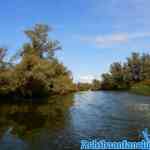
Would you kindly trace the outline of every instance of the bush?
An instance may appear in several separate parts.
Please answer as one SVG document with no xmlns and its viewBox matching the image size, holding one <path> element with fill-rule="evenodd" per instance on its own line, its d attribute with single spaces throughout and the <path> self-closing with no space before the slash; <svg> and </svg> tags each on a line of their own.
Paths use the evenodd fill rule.
<svg viewBox="0 0 150 150">
<path fill-rule="evenodd" d="M 14 70 L 15 84 L 16 90 L 15 92 L 20 95 L 24 97 L 29 97 L 44 96 L 52 94 L 57 93 L 61 94 L 69 92 L 71 89 L 72 91 L 73 85 L 72 80 L 69 73 L 65 67 L 55 59 L 50 61 L 42 59 L 34 55 L 28 55 L 23 58 L 22 62 L 17 65 L 16 66 Z"/>
<path fill-rule="evenodd" d="M 150 81 L 145 81 L 138 83 L 132 86 L 131 91 L 138 94 L 146 95 L 150 95 Z"/>
</svg>

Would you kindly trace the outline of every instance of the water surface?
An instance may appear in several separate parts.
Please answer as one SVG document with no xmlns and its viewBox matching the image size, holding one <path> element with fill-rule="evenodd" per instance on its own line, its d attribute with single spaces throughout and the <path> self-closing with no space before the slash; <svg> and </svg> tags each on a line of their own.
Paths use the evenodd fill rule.
<svg viewBox="0 0 150 150">
<path fill-rule="evenodd" d="M 60 96 L 50 97 L 46 103 L 40 104 L 31 103 L 9 104 L 0 104 L 0 149 L 3 150 L 9 149 L 14 150 L 64 150 L 66 149 L 71 150 L 75 150 L 79 149 L 80 143 L 80 139 L 97 138 L 101 139 L 114 140 L 120 140 L 124 139 L 133 140 L 138 140 L 142 137 L 139 136 L 141 131 L 145 128 L 150 128 L 150 97 L 141 96 L 132 94 L 125 92 L 104 92 L 81 92 L 64 96 Z"/>
</svg>

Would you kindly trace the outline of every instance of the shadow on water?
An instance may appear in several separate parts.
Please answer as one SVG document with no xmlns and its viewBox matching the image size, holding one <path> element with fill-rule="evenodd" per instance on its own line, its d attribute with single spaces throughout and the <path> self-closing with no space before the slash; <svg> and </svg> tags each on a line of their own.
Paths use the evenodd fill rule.
<svg viewBox="0 0 150 150">
<path fill-rule="evenodd" d="M 0 139 L 1 137 L 0 145 L 0 149 L 2 150 L 9 149 L 13 150 L 36 149 L 42 149 L 41 145 L 42 146 L 46 146 L 47 140 L 45 139 L 50 139 L 54 134 L 65 127 L 67 114 L 68 114 L 69 107 L 73 104 L 73 94 L 69 94 L 71 95 L 63 96 L 64 97 L 56 96 L 50 97 L 47 102 L 41 103 L 35 104 L 37 103 L 26 103 L 12 104 L 4 103 L 0 105 Z M 47 148 L 48 149 L 50 148 L 50 144 Z M 44 143 L 39 143 L 42 142 Z"/>
</svg>

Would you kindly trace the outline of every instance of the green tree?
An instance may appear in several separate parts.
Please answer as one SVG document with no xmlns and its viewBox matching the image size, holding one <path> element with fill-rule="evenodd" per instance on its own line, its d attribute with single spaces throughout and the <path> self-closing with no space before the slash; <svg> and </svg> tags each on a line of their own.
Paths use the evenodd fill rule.
<svg viewBox="0 0 150 150">
<path fill-rule="evenodd" d="M 115 87 L 111 74 L 109 73 L 106 73 L 102 74 L 102 80 L 101 85 L 101 89 L 105 90 L 109 90 L 114 89 L 114 85 Z"/>
<path fill-rule="evenodd" d="M 101 86 L 101 84 L 99 80 L 95 79 L 92 81 L 92 90 L 100 90 Z"/>
<path fill-rule="evenodd" d="M 132 75 L 132 80 L 135 82 L 140 81 L 142 77 L 141 76 L 141 59 L 139 54 L 137 53 L 132 53 L 131 57 L 130 57 L 127 59 L 128 65 L 130 69 L 130 71 Z"/>
<path fill-rule="evenodd" d="M 125 83 L 126 87 L 130 87 L 130 85 L 132 81 L 132 74 L 131 69 L 126 62 L 125 64 L 124 62 L 123 67 L 123 77 L 124 85 Z"/>
<path fill-rule="evenodd" d="M 142 78 L 141 76 L 142 80 L 150 80 L 150 55 L 148 54 L 143 54 L 141 57 L 141 72 Z"/>
<path fill-rule="evenodd" d="M 105 74 L 102 75 L 103 80 L 102 81 L 102 88 L 107 89 L 121 89 L 130 88 L 135 84 L 140 82 L 142 85 L 141 88 L 143 85 L 143 83 L 149 83 L 150 77 L 150 56 L 149 54 L 145 54 L 141 55 L 138 53 L 132 53 L 132 55 L 126 59 L 128 60 L 121 65 L 121 63 L 117 62 L 113 63 L 110 67 L 110 69 L 109 73 Z M 141 82 L 142 81 L 146 81 L 145 82 Z M 136 84 L 138 85 L 140 84 Z"/>
<path fill-rule="evenodd" d="M 55 40 L 50 39 L 48 34 L 51 29 L 46 25 L 45 25 L 40 24 L 36 25 L 31 29 L 25 31 L 25 33 L 29 39 L 29 42 L 24 44 L 23 45 L 22 49 L 16 53 L 12 60 L 17 58 L 16 56 L 19 56 L 19 59 L 17 59 L 13 66 L 10 66 L 8 69 L 7 66 L 4 72 L 4 69 L 0 75 L 0 95 L 12 95 L 26 97 L 33 97 L 46 96 L 52 94 L 63 94 L 74 90 L 74 86 L 73 81 L 71 74 L 71 72 L 61 63 L 56 59 L 54 55 L 56 50 L 61 49 L 59 42 Z M 4 65 L 4 57 L 6 53 L 6 49 L 0 49 L 0 69 L 2 69 Z"/>
<path fill-rule="evenodd" d="M 59 50 L 61 49 L 60 42 L 56 40 L 53 40 L 49 38 L 49 32 L 53 31 L 52 30 L 49 26 L 42 24 L 37 24 L 32 28 L 24 31 L 25 35 L 28 37 L 29 41 L 28 43 L 23 44 L 23 48 L 22 46 L 21 50 L 17 51 L 17 53 L 12 57 L 12 61 L 13 61 L 20 56 L 24 56 L 32 54 L 36 55 L 41 58 L 44 59 L 52 59 L 54 57 L 55 51 Z"/>
<path fill-rule="evenodd" d="M 116 62 L 112 64 L 110 68 L 110 72 L 112 77 L 113 82 L 116 88 L 122 88 L 124 82 L 123 73 L 123 69 L 121 63 Z"/>
<path fill-rule="evenodd" d="M 0 48 L 0 70 L 1 70 L 5 69 L 6 65 L 6 61 L 5 63 L 4 58 L 6 55 L 7 49 L 3 48 Z"/>
<path fill-rule="evenodd" d="M 84 83 L 81 82 L 77 83 L 77 90 L 80 91 L 84 91 L 91 90 L 92 89 L 92 85 L 89 83 Z"/>
<path fill-rule="evenodd" d="M 13 91 L 13 87 L 12 83 L 13 81 L 12 76 L 13 78 L 12 74 L 13 76 L 11 65 L 10 67 L 10 63 L 6 62 L 5 59 L 6 54 L 7 50 L 6 48 L 0 48 L 0 96 L 4 96 L 8 95 Z"/>
</svg>

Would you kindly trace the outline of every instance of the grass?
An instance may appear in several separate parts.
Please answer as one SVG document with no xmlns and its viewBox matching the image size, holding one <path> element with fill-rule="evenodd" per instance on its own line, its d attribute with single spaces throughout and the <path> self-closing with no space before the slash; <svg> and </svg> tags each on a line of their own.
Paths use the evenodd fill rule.
<svg viewBox="0 0 150 150">
<path fill-rule="evenodd" d="M 150 96 L 150 84 L 145 82 L 141 82 L 139 83 L 138 83 L 132 86 L 131 91 L 131 92 L 142 95 Z"/>
</svg>

